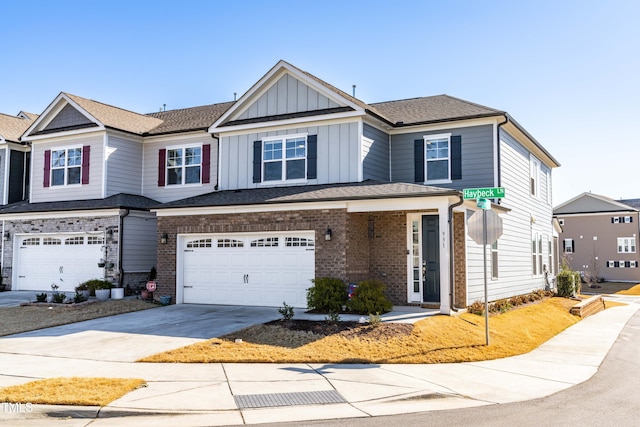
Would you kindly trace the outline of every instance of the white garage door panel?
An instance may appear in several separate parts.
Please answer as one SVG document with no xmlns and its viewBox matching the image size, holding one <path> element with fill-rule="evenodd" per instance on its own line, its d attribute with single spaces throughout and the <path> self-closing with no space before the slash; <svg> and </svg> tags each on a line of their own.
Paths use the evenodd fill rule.
<svg viewBox="0 0 640 427">
<path fill-rule="evenodd" d="M 184 303 L 280 306 L 284 302 L 295 307 L 306 307 L 306 291 L 315 272 L 314 232 L 298 232 L 294 233 L 265 233 L 257 235 L 238 234 L 220 235 L 187 236 L 182 239 L 183 251 L 182 269 L 183 299 Z"/>
<path fill-rule="evenodd" d="M 72 292 L 79 283 L 91 279 L 104 277 L 104 270 L 96 265 L 103 255 L 102 250 L 104 243 L 102 235 L 88 234 L 70 234 L 60 233 L 58 234 L 35 234 L 18 236 L 15 265 L 17 270 L 16 276 L 16 289 L 21 290 L 51 291 L 51 284 L 59 285 L 59 291 Z"/>
</svg>

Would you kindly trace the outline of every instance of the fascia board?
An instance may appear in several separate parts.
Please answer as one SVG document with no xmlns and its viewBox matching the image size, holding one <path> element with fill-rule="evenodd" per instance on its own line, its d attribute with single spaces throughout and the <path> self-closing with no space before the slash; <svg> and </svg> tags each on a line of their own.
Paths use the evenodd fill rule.
<svg viewBox="0 0 640 427">
<path fill-rule="evenodd" d="M 105 133 L 105 129 L 101 129 L 93 127 L 89 129 L 71 131 L 65 132 L 45 135 L 41 135 L 36 137 L 30 137 L 30 142 L 35 143 L 64 142 L 68 142 L 72 141 L 76 139 L 84 139 L 90 137 L 98 136 L 102 137 Z"/>
<path fill-rule="evenodd" d="M 217 128 L 210 128 L 210 133 L 220 135 L 227 135 L 232 133 L 243 134 L 249 132 L 253 132 L 271 130 L 275 128 L 283 128 L 295 125 L 315 126 L 321 124 L 326 124 L 327 121 L 337 121 L 347 119 L 360 118 L 366 114 L 361 111 L 352 111 L 348 112 L 299 118 L 284 120 L 273 122 L 264 122 Z"/>
<path fill-rule="evenodd" d="M 38 212 L 28 212 L 5 214 L 0 214 L 0 219 L 7 221 L 41 220 L 66 218 L 73 217 L 79 217 L 83 218 L 92 217 L 104 217 L 117 216 L 121 213 L 119 208 L 115 208 L 113 209 L 79 210 L 58 211 Z"/>
<path fill-rule="evenodd" d="M 155 143 L 175 141 L 179 140 L 180 141 L 201 139 L 204 137 L 211 138 L 210 134 L 203 130 L 199 131 L 195 131 L 182 133 L 177 133 L 169 134 L 154 136 L 145 136 L 143 139 L 143 143 Z"/>
<path fill-rule="evenodd" d="M 489 118 L 481 118 L 445 121 L 431 124 L 424 124 L 412 126 L 404 126 L 397 128 L 391 128 L 386 131 L 391 135 L 397 135 L 420 132 L 427 132 L 469 127 L 485 125 L 492 125 L 498 122 L 497 117 L 491 117 Z"/>
<path fill-rule="evenodd" d="M 276 212 L 302 210 L 333 209 L 346 209 L 348 202 L 309 202 L 307 203 L 290 203 L 268 204 L 240 205 L 213 207 L 168 208 L 166 209 L 150 209 L 159 217 L 202 215 L 233 214 L 267 212 Z"/>
</svg>

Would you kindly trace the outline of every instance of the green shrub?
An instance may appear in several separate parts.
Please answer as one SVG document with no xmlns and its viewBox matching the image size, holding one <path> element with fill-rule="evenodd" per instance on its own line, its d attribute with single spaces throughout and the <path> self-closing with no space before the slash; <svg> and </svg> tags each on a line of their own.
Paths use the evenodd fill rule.
<svg viewBox="0 0 640 427">
<path fill-rule="evenodd" d="M 43 292 L 44 293 L 36 294 L 36 298 L 37 302 L 46 302 L 48 297 L 47 293 Z"/>
<path fill-rule="evenodd" d="M 323 277 L 312 280 L 313 286 L 307 290 L 307 308 L 327 313 L 333 312 L 337 313 L 341 312 L 348 299 L 346 287 L 342 279 Z"/>
<path fill-rule="evenodd" d="M 384 292 L 386 285 L 381 281 L 372 279 L 359 282 L 351 299 L 348 303 L 349 310 L 359 314 L 385 313 L 392 310 L 392 302 L 385 296 Z"/>
<path fill-rule="evenodd" d="M 567 270 L 563 270 L 557 274 L 556 279 L 558 296 L 563 297 L 570 297 L 575 296 L 576 293 L 579 292 L 580 286 L 580 280 L 579 273 L 574 272 Z"/>
<path fill-rule="evenodd" d="M 76 292 L 73 298 L 74 299 L 74 303 L 79 303 L 87 301 L 87 299 L 83 293 L 77 291 Z"/>
<path fill-rule="evenodd" d="M 56 303 L 64 303 L 66 296 L 64 293 L 54 293 L 53 296 L 53 302 Z"/>
<path fill-rule="evenodd" d="M 282 316 L 283 320 L 291 320 L 294 316 L 294 309 L 293 307 L 286 304 L 286 302 L 283 302 L 283 307 L 279 308 L 278 311 Z"/>
<path fill-rule="evenodd" d="M 109 281 L 98 279 L 90 279 L 80 284 L 77 288 L 86 287 L 90 290 L 90 295 L 95 297 L 95 289 L 109 289 L 113 288 L 113 284 Z"/>
</svg>

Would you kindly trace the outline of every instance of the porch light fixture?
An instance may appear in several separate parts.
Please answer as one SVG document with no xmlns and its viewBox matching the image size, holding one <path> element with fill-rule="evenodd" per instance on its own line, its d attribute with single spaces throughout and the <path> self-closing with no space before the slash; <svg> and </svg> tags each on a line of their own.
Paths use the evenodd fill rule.
<svg viewBox="0 0 640 427">
<path fill-rule="evenodd" d="M 168 240 L 168 234 L 165 232 L 166 233 L 162 233 L 161 238 L 160 240 L 161 244 L 167 244 Z"/>
<path fill-rule="evenodd" d="M 106 239 L 109 241 L 111 241 L 113 237 L 113 230 L 112 228 L 108 228 L 106 231 Z"/>
<path fill-rule="evenodd" d="M 329 228 L 328 227 L 324 234 L 325 239 L 326 241 L 330 241 L 332 237 L 332 230 Z"/>
<path fill-rule="evenodd" d="M 9 241 L 11 237 L 10 233 L 11 232 L 7 231 L 3 234 L 3 238 L 5 241 Z"/>
</svg>

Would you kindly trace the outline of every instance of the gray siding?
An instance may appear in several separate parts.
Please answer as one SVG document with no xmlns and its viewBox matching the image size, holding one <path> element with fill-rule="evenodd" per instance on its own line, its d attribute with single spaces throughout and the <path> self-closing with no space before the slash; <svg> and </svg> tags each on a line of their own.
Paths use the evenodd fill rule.
<svg viewBox="0 0 640 427">
<path fill-rule="evenodd" d="M 133 194 L 138 195 L 142 194 L 142 176 L 141 172 L 142 164 L 142 143 L 133 140 L 129 140 L 119 137 L 109 136 L 107 146 L 107 154 L 106 169 L 107 167 L 106 197 L 116 194 L 121 193 Z"/>
<path fill-rule="evenodd" d="M 177 135 L 175 139 L 167 140 L 144 142 L 143 147 L 144 164 L 143 167 L 143 195 L 163 203 L 171 201 L 207 193 L 214 191 L 217 184 L 218 162 L 217 156 L 218 148 L 217 140 L 212 138 L 209 133 L 203 133 L 195 136 L 185 136 Z M 164 148 L 192 144 L 211 144 L 210 175 L 210 183 L 206 184 L 174 185 L 158 187 L 158 162 L 159 150 Z"/>
<path fill-rule="evenodd" d="M 149 272 L 152 266 L 156 266 L 157 248 L 157 221 L 154 214 L 133 213 L 123 219 L 123 254 L 122 267 L 125 273 L 142 272 Z"/>
<path fill-rule="evenodd" d="M 363 130 L 364 136 L 372 141 L 364 141 L 362 146 L 363 170 L 363 180 L 371 179 L 385 182 L 390 180 L 389 161 L 389 135 L 382 131 L 367 124 L 364 124 Z"/>
<path fill-rule="evenodd" d="M 45 130 L 50 130 L 64 128 L 68 127 L 85 125 L 89 125 L 93 123 L 87 117 L 82 114 L 69 104 L 67 104 L 51 121 L 45 128 Z"/>
<path fill-rule="evenodd" d="M 103 150 L 103 135 L 89 136 L 64 142 L 53 142 L 33 144 L 32 151 L 33 171 L 31 185 L 32 191 L 31 202 L 36 203 L 41 202 L 75 200 L 92 199 L 102 198 L 104 157 Z M 57 186 L 53 186 L 45 188 L 43 184 L 44 170 L 44 151 L 54 149 L 61 149 L 67 147 L 84 146 L 90 145 L 90 167 L 89 184 L 85 185 Z"/>
<path fill-rule="evenodd" d="M 494 187 L 493 127 L 489 125 L 462 128 L 456 128 L 427 132 L 419 132 L 392 136 L 391 150 L 392 166 L 392 181 L 397 182 L 408 182 L 413 183 L 415 179 L 414 170 L 414 140 L 422 139 L 424 135 L 448 133 L 462 136 L 462 179 L 443 184 L 434 185 L 461 190 L 465 188 L 484 187 Z"/>
<path fill-rule="evenodd" d="M 338 104 L 291 76 L 287 74 L 282 77 L 241 114 L 237 119 L 244 119 L 308 111 L 338 107 Z"/>
<path fill-rule="evenodd" d="M 282 135 L 305 133 L 309 135 L 317 134 L 317 179 L 304 181 L 306 185 L 317 184 L 355 182 L 358 180 L 358 174 L 360 158 L 358 139 L 358 122 L 290 129 L 286 131 L 253 133 L 228 137 L 223 135 L 220 140 L 221 148 L 221 155 L 220 162 L 222 166 L 220 188 L 225 190 L 264 187 L 270 183 L 253 183 L 253 142 L 264 137 Z M 284 185 L 280 182 L 272 185 Z"/>
<path fill-rule="evenodd" d="M 6 158 L 7 153 L 8 149 L 6 148 L 0 148 L 0 190 L 2 191 L 0 201 L 1 204 L 4 204 L 7 199 L 8 195 L 8 182 L 5 182 Z"/>
<path fill-rule="evenodd" d="M 520 294 L 524 294 L 544 287 L 544 278 L 543 274 L 533 275 L 532 258 L 532 234 L 537 232 L 543 236 L 542 263 L 548 265 L 548 242 L 552 237 L 552 205 L 547 201 L 546 193 L 542 191 L 539 199 L 530 195 L 529 170 L 530 152 L 502 129 L 500 139 L 500 152 L 501 184 L 505 189 L 506 193 L 500 204 L 511 211 L 501 215 L 503 219 L 503 236 L 498 240 L 499 274 L 498 280 L 491 280 L 489 284 L 489 301 Z M 467 238 L 467 252 L 468 270 L 467 274 L 468 292 L 468 303 L 483 299 L 483 290 L 482 247 Z"/>
</svg>

